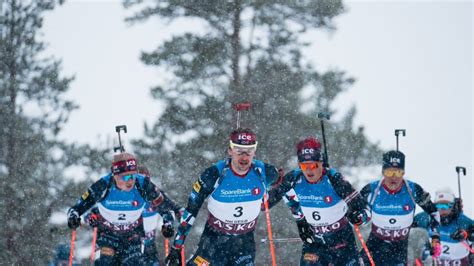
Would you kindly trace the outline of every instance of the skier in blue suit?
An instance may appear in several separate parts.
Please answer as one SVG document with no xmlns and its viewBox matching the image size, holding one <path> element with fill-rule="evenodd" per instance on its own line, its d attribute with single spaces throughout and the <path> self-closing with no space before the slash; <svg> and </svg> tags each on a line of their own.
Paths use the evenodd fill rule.
<svg viewBox="0 0 474 266">
<path fill-rule="evenodd" d="M 264 195 L 270 187 L 278 178 L 278 173 L 275 167 L 258 160 L 254 160 L 257 144 L 256 134 L 248 128 L 239 128 L 231 133 L 228 151 L 229 158 L 218 162 L 205 170 L 194 184 L 186 206 L 172 249 L 165 262 L 174 265 L 181 263 L 180 252 L 186 238 L 205 199 L 207 198 L 209 214 L 197 250 L 192 258 L 188 261 L 188 265 L 254 265 L 255 255 L 255 245 L 254 234 Z"/>
<path fill-rule="evenodd" d="M 284 177 L 281 184 L 270 192 L 270 205 L 274 206 L 283 196 L 295 219 L 303 245 L 300 265 L 310 266 L 323 265 L 359 265 L 360 259 L 354 235 L 350 223 L 359 225 L 368 221 L 370 217 L 366 202 L 359 193 L 339 172 L 331 168 L 324 168 L 321 151 L 321 143 L 315 138 L 309 137 L 296 144 L 296 150 L 299 164 L 299 168 L 289 172 Z"/>
<path fill-rule="evenodd" d="M 144 263 L 141 248 L 144 231 L 142 214 L 146 204 L 163 215 L 169 213 L 173 208 L 158 188 L 149 180 L 137 173 L 137 162 L 134 156 L 128 153 L 122 153 L 114 156 L 110 173 L 100 179 L 89 187 L 73 207 L 68 210 L 68 226 L 74 230 L 81 225 L 81 216 L 96 205 L 99 215 L 95 216 L 98 227 L 97 245 L 99 246 L 99 257 L 95 265 L 140 265 Z M 174 231 L 170 230 L 172 235 Z"/>
<path fill-rule="evenodd" d="M 468 248 L 469 246 L 468 242 L 474 242 L 474 225 L 473 220 L 464 215 L 462 211 L 461 201 L 448 189 L 444 189 L 436 192 L 434 201 L 440 213 L 441 219 L 441 223 L 439 227 L 439 232 L 433 232 L 430 228 L 430 217 L 425 211 L 416 215 L 414 225 L 426 229 L 431 237 L 435 237 L 435 241 L 440 240 L 441 252 L 440 256 L 436 258 L 437 265 L 470 265 L 469 258 L 470 253 Z M 424 258 L 433 254 L 431 243 L 429 241 L 425 246 Z"/>
<path fill-rule="evenodd" d="M 370 251 L 376 265 L 407 265 L 407 259 L 408 236 L 413 222 L 416 205 L 419 205 L 423 210 L 429 214 L 430 228 L 436 228 L 439 224 L 440 216 L 434 203 L 431 201 L 429 193 L 423 190 L 421 186 L 404 178 L 405 170 L 405 155 L 399 151 L 390 151 L 383 154 L 382 179 L 368 184 L 361 190 L 361 194 L 367 201 L 372 213 L 371 217 L 372 225 L 371 231 L 367 242 L 367 246 Z M 363 253 L 366 263 L 368 260 Z"/>
</svg>

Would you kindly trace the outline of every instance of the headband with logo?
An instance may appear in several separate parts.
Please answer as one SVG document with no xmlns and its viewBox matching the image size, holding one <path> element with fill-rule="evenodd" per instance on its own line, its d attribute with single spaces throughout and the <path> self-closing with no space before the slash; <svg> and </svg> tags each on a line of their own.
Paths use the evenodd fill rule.
<svg viewBox="0 0 474 266">
<path fill-rule="evenodd" d="M 137 171 L 137 164 L 136 159 L 132 158 L 126 160 L 114 162 L 112 165 L 111 170 L 114 176 L 115 175 L 121 174 L 123 173 L 133 171 Z"/>
</svg>

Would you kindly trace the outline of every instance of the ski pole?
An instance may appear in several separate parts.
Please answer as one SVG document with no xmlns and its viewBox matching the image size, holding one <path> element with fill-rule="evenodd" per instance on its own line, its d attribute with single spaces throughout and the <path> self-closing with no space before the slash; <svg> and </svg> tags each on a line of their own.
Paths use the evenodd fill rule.
<svg viewBox="0 0 474 266">
<path fill-rule="evenodd" d="M 470 247 L 468 243 L 464 240 L 460 242 L 466 247 L 466 248 L 470 253 L 474 253 L 474 249 Z"/>
<path fill-rule="evenodd" d="M 328 156 L 326 139 L 325 134 L 324 119 L 330 120 L 330 114 L 327 112 L 320 112 L 319 114 L 318 112 L 318 117 L 320 120 L 322 132 L 323 142 L 324 146 L 324 150 L 323 167 L 327 168 L 328 166 L 329 168 L 329 160 Z"/>
<path fill-rule="evenodd" d="M 76 231 L 74 228 L 71 233 L 71 238 L 70 249 L 69 260 L 69 264 L 67 265 L 72 266 L 73 259 L 74 247 L 76 236 Z"/>
<path fill-rule="evenodd" d="M 299 238 L 278 238 L 280 239 L 275 239 L 271 240 L 271 241 L 276 242 L 285 242 L 289 243 L 296 242 L 301 242 L 301 239 Z M 263 238 L 262 240 L 261 238 L 261 243 L 266 243 L 264 242 L 270 241 L 269 239 L 265 238 Z"/>
<path fill-rule="evenodd" d="M 186 266 L 185 255 L 185 249 L 184 244 L 181 250 L 181 266 Z"/>
<path fill-rule="evenodd" d="M 123 133 L 127 133 L 127 126 L 125 125 L 118 125 L 120 126 L 116 126 L 115 129 L 118 135 L 119 145 L 118 147 L 114 147 L 114 152 L 118 151 L 123 152 L 125 151 L 124 146 L 122 144 L 121 139 L 121 135 L 120 133 L 122 129 L 125 132 Z"/>
<path fill-rule="evenodd" d="M 167 257 L 169 253 L 169 240 L 165 238 L 164 244 L 165 250 L 165 256 Z"/>
<path fill-rule="evenodd" d="M 375 266 L 375 264 L 370 252 L 365 242 L 361 233 L 358 225 L 354 225 L 354 228 L 356 232 L 356 234 L 361 243 L 362 246 L 370 262 L 370 264 L 371 266 Z"/>
<path fill-rule="evenodd" d="M 465 177 L 466 175 L 466 168 L 461 166 L 456 166 L 456 168 L 455 168 L 457 173 L 458 179 L 458 190 L 460 200 L 461 198 L 461 193 L 460 176 L 461 171 Z"/>
<path fill-rule="evenodd" d="M 406 136 L 406 129 L 395 129 L 396 143 L 396 151 L 399 151 L 399 135 L 401 131 L 402 135 L 402 136 Z"/>
<path fill-rule="evenodd" d="M 240 128 L 241 116 L 241 111 L 248 111 L 250 109 L 251 105 L 249 102 L 241 102 L 243 103 L 238 103 L 234 105 L 234 108 L 237 112 L 237 117 L 236 122 L 237 128 Z"/>
<path fill-rule="evenodd" d="M 276 258 L 275 253 L 274 242 L 272 234 L 272 230 L 270 216 L 269 208 L 268 203 L 268 197 L 266 192 L 264 195 L 264 203 L 266 220 L 267 224 L 267 228 L 269 243 L 272 261 L 272 266 L 276 266 Z"/>
<path fill-rule="evenodd" d="M 415 261 L 415 265 L 418 266 L 423 266 L 423 265 L 420 259 L 418 257 Z"/>
<path fill-rule="evenodd" d="M 92 244 L 91 251 L 90 262 L 93 263 L 95 259 L 96 244 L 97 236 L 97 227 L 98 226 L 94 227 L 93 232 Z"/>
</svg>

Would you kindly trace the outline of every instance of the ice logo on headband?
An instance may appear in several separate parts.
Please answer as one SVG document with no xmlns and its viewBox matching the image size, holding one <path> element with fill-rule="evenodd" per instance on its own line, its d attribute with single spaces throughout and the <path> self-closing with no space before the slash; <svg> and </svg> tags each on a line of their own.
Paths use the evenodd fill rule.
<svg viewBox="0 0 474 266">
<path fill-rule="evenodd" d="M 250 141 L 252 140 L 252 136 L 247 134 L 239 134 L 238 136 L 238 140 L 246 140 Z"/>
<path fill-rule="evenodd" d="M 314 154 L 314 149 L 312 148 L 304 148 L 301 150 L 301 154 L 305 155 L 308 154 Z"/>
<path fill-rule="evenodd" d="M 394 163 L 398 164 L 402 162 L 401 161 L 400 158 L 396 158 L 392 157 L 391 159 L 390 157 L 390 163 Z"/>
</svg>

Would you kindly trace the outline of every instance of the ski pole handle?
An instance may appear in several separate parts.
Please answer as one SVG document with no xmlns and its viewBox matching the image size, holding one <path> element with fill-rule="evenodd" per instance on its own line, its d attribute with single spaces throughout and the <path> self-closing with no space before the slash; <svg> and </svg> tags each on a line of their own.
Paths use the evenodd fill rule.
<svg viewBox="0 0 474 266">
<path fill-rule="evenodd" d="M 461 166 L 456 166 L 456 172 L 460 173 L 462 170 L 462 172 L 465 177 L 466 173 L 466 168 Z"/>
<path fill-rule="evenodd" d="M 399 151 L 399 134 L 402 133 L 402 136 L 406 136 L 406 129 L 395 129 L 396 143 L 396 150 Z"/>
<path fill-rule="evenodd" d="M 367 247 L 366 243 L 361 233 L 358 225 L 354 225 L 354 228 L 356 232 L 356 234 L 361 243 L 364 250 L 370 262 L 370 264 L 371 266 L 375 266 L 375 264 L 370 252 Z"/>
<path fill-rule="evenodd" d="M 72 266 L 73 259 L 74 253 L 74 247 L 76 236 L 76 231 L 74 228 L 71 233 L 71 239 L 69 255 L 69 264 L 67 265 Z"/>
<path fill-rule="evenodd" d="M 95 259 L 96 244 L 97 236 L 97 227 L 98 226 L 94 227 L 93 232 L 92 245 L 91 250 L 91 252 L 90 261 L 92 265 Z"/>
<path fill-rule="evenodd" d="M 249 111 L 251 107 L 251 103 L 249 102 L 241 102 L 243 103 L 238 103 L 234 105 L 234 108 L 237 112 L 237 120 L 236 122 L 237 128 L 240 128 L 241 115 L 242 111 Z"/>
<path fill-rule="evenodd" d="M 123 133 L 127 133 L 127 129 L 126 125 L 119 125 L 115 127 L 115 131 L 116 131 L 118 135 L 119 145 L 118 147 L 114 147 L 114 152 L 118 151 L 117 150 L 121 152 L 124 152 L 125 150 L 122 144 L 121 140 L 121 136 L 120 133 L 122 129 L 125 132 Z"/>
<path fill-rule="evenodd" d="M 466 168 L 461 166 L 456 166 L 455 168 L 458 175 L 458 191 L 459 195 L 458 193 L 460 200 L 461 198 L 461 193 L 460 176 L 461 171 L 465 177 L 466 173 Z"/>
</svg>

